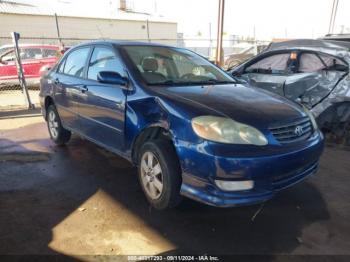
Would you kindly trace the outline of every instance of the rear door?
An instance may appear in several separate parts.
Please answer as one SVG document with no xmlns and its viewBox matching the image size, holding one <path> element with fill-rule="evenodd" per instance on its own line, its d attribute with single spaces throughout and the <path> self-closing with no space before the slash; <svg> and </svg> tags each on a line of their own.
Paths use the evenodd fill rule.
<svg viewBox="0 0 350 262">
<path fill-rule="evenodd" d="M 78 116 L 78 107 L 81 97 L 81 95 L 84 90 L 86 80 L 84 77 L 86 69 L 86 65 L 92 48 L 84 46 L 73 50 L 61 61 L 55 74 L 52 75 L 52 80 L 55 87 L 55 102 L 61 119 L 66 127 L 79 131 L 80 128 Z"/>
<path fill-rule="evenodd" d="M 112 46 L 106 45 L 96 45 L 93 50 L 88 64 L 88 68 L 86 74 L 85 91 L 80 94 L 78 110 L 81 128 L 82 133 L 91 139 L 100 144 L 111 149 L 120 151 L 123 147 L 124 130 L 126 97 L 127 91 L 123 86 L 101 83 L 97 81 L 97 76 L 100 71 L 110 71 L 118 73 L 123 77 L 127 77 L 126 71 L 118 53 Z"/>
</svg>

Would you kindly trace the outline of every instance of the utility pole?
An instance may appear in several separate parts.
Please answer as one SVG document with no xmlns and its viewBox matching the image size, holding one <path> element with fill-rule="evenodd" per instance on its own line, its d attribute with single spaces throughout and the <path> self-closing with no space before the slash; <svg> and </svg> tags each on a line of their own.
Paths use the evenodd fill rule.
<svg viewBox="0 0 350 262">
<path fill-rule="evenodd" d="M 151 42 L 150 37 L 149 25 L 149 21 L 147 18 L 146 22 L 147 36 L 148 42 Z"/>
<path fill-rule="evenodd" d="M 211 27 L 211 23 L 209 23 L 209 45 L 208 56 L 209 58 L 212 57 L 212 38 Z"/>
<path fill-rule="evenodd" d="M 331 14 L 329 26 L 328 34 L 333 34 L 334 30 L 335 23 L 339 0 L 333 0 L 333 2 Z"/>
<path fill-rule="evenodd" d="M 62 41 L 61 37 L 59 27 L 57 14 L 55 12 L 54 17 L 55 15 L 55 20 L 57 35 L 59 43 L 59 44 L 61 47 L 62 49 L 63 47 Z"/>
<path fill-rule="evenodd" d="M 218 24 L 217 37 L 216 59 L 215 63 L 217 64 L 215 65 L 221 66 L 223 61 L 222 60 L 223 53 L 222 52 L 222 41 L 223 35 L 224 17 L 224 12 L 225 0 L 219 0 Z"/>
</svg>

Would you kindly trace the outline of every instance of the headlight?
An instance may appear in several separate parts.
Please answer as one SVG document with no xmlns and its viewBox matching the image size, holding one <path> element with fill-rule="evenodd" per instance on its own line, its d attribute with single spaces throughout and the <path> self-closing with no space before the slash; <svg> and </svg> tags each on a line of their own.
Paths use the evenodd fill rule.
<svg viewBox="0 0 350 262">
<path fill-rule="evenodd" d="M 316 121 L 312 113 L 304 106 L 303 105 L 305 113 L 307 114 L 310 119 L 314 130 L 317 130 L 318 128 L 317 122 Z"/>
<path fill-rule="evenodd" d="M 261 146 L 269 144 L 266 137 L 258 130 L 251 126 L 240 123 L 228 118 L 212 116 L 201 116 L 192 119 L 192 127 L 195 133 L 200 137 L 209 140 L 222 143 L 235 144 L 248 144 Z"/>
</svg>

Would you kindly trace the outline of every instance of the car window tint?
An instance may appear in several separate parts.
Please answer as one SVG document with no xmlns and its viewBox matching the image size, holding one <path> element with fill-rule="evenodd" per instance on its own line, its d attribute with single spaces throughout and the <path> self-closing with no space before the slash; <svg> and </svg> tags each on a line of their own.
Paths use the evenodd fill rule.
<svg viewBox="0 0 350 262">
<path fill-rule="evenodd" d="M 246 68 L 246 73 L 253 72 L 259 72 L 260 69 L 263 74 L 264 72 L 265 71 L 272 71 L 269 73 L 274 73 L 274 72 L 278 73 L 282 73 L 287 71 L 287 63 L 289 59 L 290 55 L 290 53 L 287 53 L 283 54 L 278 54 L 267 57 L 262 59 L 250 66 Z"/>
<path fill-rule="evenodd" d="M 99 72 L 104 71 L 109 71 L 118 73 L 122 76 L 125 76 L 123 66 L 120 60 L 111 49 L 102 47 L 96 47 L 93 52 L 89 65 L 88 72 L 88 79 L 97 80 L 97 76 Z"/>
<path fill-rule="evenodd" d="M 20 55 L 22 60 L 40 59 L 42 58 L 42 52 L 40 48 L 20 48 Z"/>
<path fill-rule="evenodd" d="M 42 50 L 43 58 L 57 57 L 58 55 L 58 50 L 52 49 L 44 49 Z"/>
<path fill-rule="evenodd" d="M 86 61 L 89 54 L 90 48 L 80 48 L 70 53 L 66 59 L 65 65 L 63 71 L 66 74 L 78 77 L 83 77 L 83 74 Z"/>
</svg>

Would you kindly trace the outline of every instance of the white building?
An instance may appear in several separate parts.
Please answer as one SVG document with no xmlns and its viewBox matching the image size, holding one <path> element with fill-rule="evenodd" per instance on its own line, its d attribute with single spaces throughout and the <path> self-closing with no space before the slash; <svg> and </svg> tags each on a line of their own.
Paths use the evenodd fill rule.
<svg viewBox="0 0 350 262">
<path fill-rule="evenodd" d="M 99 9 L 93 10 L 84 8 L 84 1 L 78 0 L 65 1 L 61 0 L 54 1 L 32 0 L 0 0 L 0 45 L 11 43 L 10 33 L 15 31 L 21 34 L 21 42 L 32 43 L 57 43 L 58 34 L 57 25 L 58 24 L 60 36 L 66 45 L 71 45 L 80 42 L 92 39 L 113 39 L 157 42 L 176 45 L 177 31 L 177 23 L 158 16 L 134 11 L 132 5 L 130 8 L 129 1 L 124 0 L 104 1 L 94 1 Z M 56 25 L 55 13 L 57 16 L 57 23 Z"/>
</svg>

